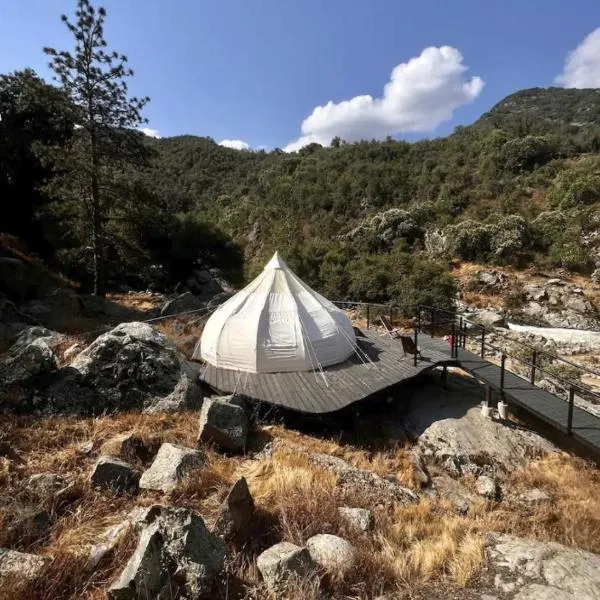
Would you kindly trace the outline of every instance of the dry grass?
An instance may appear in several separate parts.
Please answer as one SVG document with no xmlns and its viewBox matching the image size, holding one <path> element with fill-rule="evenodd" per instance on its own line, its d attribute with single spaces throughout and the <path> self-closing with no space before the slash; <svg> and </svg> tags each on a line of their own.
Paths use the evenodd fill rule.
<svg viewBox="0 0 600 600">
<path fill-rule="evenodd" d="M 244 540 L 228 541 L 228 566 L 215 592 L 215 598 L 271 598 L 257 572 L 255 561 L 260 552 L 282 539 L 303 545 L 311 535 L 326 532 L 341 535 L 356 545 L 356 563 L 347 574 L 321 573 L 321 587 L 334 598 L 371 598 L 388 590 L 409 597 L 430 585 L 443 585 L 455 589 L 468 585 L 483 563 L 485 533 L 495 531 L 560 542 L 600 553 L 600 472 L 583 461 L 563 454 L 543 458 L 508 476 L 502 483 L 506 493 L 502 503 L 478 502 L 466 516 L 458 516 L 449 501 L 428 499 L 406 506 L 396 503 L 375 505 L 366 494 L 337 486 L 337 475 L 312 463 L 306 456 L 285 447 L 299 444 L 306 452 L 331 454 L 384 476 L 394 472 L 402 483 L 415 488 L 408 448 L 375 444 L 366 447 L 334 439 L 321 439 L 272 425 L 254 434 L 253 439 L 278 439 L 280 444 L 271 457 L 258 461 L 225 456 L 205 447 L 206 463 L 169 494 L 145 491 L 135 495 L 116 496 L 90 487 L 89 476 L 93 463 L 102 452 L 118 453 L 121 445 L 114 437 L 131 434 L 141 439 L 147 452 L 126 457 L 142 470 L 164 440 L 194 447 L 197 428 L 195 412 L 172 415 L 127 414 L 97 418 L 72 418 L 6 417 L 0 441 L 0 455 L 9 455 L 0 457 L 0 545 L 53 557 L 42 579 L 20 595 L 11 590 L 11 598 L 74 598 L 100 599 L 132 551 L 136 536 L 128 534 L 94 571 L 87 570 L 87 549 L 111 526 L 122 521 L 135 505 L 165 504 L 196 509 L 211 525 L 230 486 L 242 474 L 246 476 L 257 506 L 256 517 Z M 60 502 L 38 497 L 26 488 L 29 475 L 42 472 L 60 473 L 73 483 L 72 495 Z M 24 506 L 37 506 L 49 510 L 55 522 L 48 536 L 39 538 L 7 526 Z M 373 534 L 365 535 L 349 530 L 336 510 L 342 505 L 369 508 L 376 518 Z M 531 508 L 518 501 L 518 494 L 537 486 L 551 493 L 554 501 Z M 312 580 L 290 585 L 286 598 L 317 598 L 317 586 Z M 89 454 L 82 452 L 82 444 L 93 443 Z M 464 477 L 465 486 L 474 482 Z"/>
</svg>

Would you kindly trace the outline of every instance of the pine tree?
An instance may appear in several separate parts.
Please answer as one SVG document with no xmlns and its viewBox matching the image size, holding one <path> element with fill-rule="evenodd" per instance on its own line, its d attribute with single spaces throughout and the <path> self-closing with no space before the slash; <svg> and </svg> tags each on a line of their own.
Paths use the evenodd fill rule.
<svg viewBox="0 0 600 600">
<path fill-rule="evenodd" d="M 141 111 L 150 98 L 129 97 L 126 79 L 134 75 L 125 55 L 108 51 L 104 36 L 105 8 L 96 10 L 88 0 L 78 0 L 74 23 L 64 14 L 61 18 L 75 38 L 75 52 L 59 51 L 52 48 L 44 48 L 44 52 L 52 57 L 50 64 L 57 80 L 68 94 L 76 109 L 76 122 L 77 134 L 73 143 L 62 152 L 60 174 L 57 178 L 56 185 L 59 197 L 77 203 L 82 235 L 90 239 L 93 258 L 93 293 L 105 295 L 106 248 L 105 227 L 111 207 L 115 200 L 115 193 L 110 184 L 112 170 L 135 158 L 139 149 L 130 137 L 131 129 L 144 122 Z"/>
</svg>

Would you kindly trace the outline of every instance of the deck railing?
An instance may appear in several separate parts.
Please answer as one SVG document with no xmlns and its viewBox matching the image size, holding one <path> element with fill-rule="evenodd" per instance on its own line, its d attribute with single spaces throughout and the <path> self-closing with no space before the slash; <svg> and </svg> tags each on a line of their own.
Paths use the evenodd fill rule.
<svg viewBox="0 0 600 600">
<path fill-rule="evenodd" d="M 567 359 L 523 341 L 505 337 L 507 344 L 489 341 L 492 336 L 503 337 L 503 332 L 476 322 L 457 311 L 433 306 L 420 305 L 413 320 L 413 330 L 414 344 L 418 347 L 420 333 L 425 333 L 435 337 L 444 336 L 448 338 L 451 358 L 457 359 L 459 349 L 466 349 L 468 340 L 483 360 L 492 351 L 499 357 L 500 379 L 500 392 L 503 400 L 505 396 L 505 378 L 507 371 L 527 380 L 534 386 L 540 381 L 540 374 L 553 385 L 564 391 L 564 399 L 568 401 L 566 429 L 568 435 L 572 435 L 573 415 L 576 396 L 595 404 L 600 404 L 600 394 L 592 390 L 580 381 L 581 376 L 587 375 L 600 378 L 600 372 Z M 394 317 L 398 312 L 392 304 L 352 301 L 335 301 L 332 303 L 345 310 L 357 310 L 361 318 L 365 319 L 367 328 L 377 324 L 382 315 L 388 318 L 390 323 L 394 324 Z M 556 365 L 562 365 L 579 374 L 577 380 L 556 372 Z M 519 363 L 528 369 L 527 375 L 506 366 L 508 358 L 511 364 Z M 413 359 L 416 365 L 419 359 L 416 353 Z M 488 387 L 485 394 L 488 399 L 491 392 Z"/>
<path fill-rule="evenodd" d="M 564 365 L 573 370 L 577 370 L 580 377 L 585 374 L 600 377 L 600 372 L 568 360 L 553 353 L 536 347 L 524 341 L 507 338 L 508 343 L 512 346 L 511 350 L 490 342 L 491 335 L 502 336 L 499 331 L 473 321 L 458 312 L 431 306 L 419 306 L 415 328 L 434 336 L 447 334 L 450 338 L 452 357 L 456 357 L 459 348 L 466 348 L 468 338 L 472 338 L 482 359 L 486 359 L 486 352 L 493 351 L 500 355 L 500 367 L 501 371 L 500 386 L 500 394 L 504 397 L 505 372 L 508 371 L 524 379 L 523 374 L 506 368 L 506 358 L 526 366 L 529 371 L 527 378 L 532 385 L 536 385 L 536 377 L 542 372 L 553 384 L 567 392 L 568 400 L 568 407 L 566 428 L 568 436 L 572 434 L 573 412 L 576 395 L 595 404 L 600 404 L 600 395 L 578 381 L 564 376 L 547 367 L 551 365 Z M 514 349 L 523 349 L 525 353 L 519 353 Z"/>
</svg>

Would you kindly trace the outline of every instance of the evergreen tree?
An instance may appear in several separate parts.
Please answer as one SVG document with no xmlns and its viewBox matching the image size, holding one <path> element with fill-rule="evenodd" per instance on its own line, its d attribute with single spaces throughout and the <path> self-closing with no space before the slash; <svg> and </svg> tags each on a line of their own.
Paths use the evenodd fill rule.
<svg viewBox="0 0 600 600">
<path fill-rule="evenodd" d="M 134 74 L 127 64 L 127 56 L 108 50 L 104 36 L 105 8 L 96 10 L 88 0 L 78 0 L 74 23 L 65 14 L 61 18 L 75 38 L 74 53 L 45 48 L 45 53 L 52 57 L 50 64 L 58 81 L 67 93 L 76 108 L 76 134 L 74 141 L 56 154 L 58 174 L 54 182 L 55 191 L 77 222 L 80 237 L 91 241 L 93 264 L 93 293 L 105 295 L 106 248 L 107 244 L 105 232 L 111 209 L 118 199 L 118 193 L 113 184 L 115 170 L 142 156 L 142 149 L 138 136 L 131 129 L 145 121 L 140 113 L 149 98 L 129 97 L 126 79 Z"/>
</svg>

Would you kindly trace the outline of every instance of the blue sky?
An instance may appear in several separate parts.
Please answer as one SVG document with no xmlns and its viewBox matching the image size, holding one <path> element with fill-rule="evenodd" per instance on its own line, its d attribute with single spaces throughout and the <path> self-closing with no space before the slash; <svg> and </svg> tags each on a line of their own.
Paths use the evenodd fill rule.
<svg viewBox="0 0 600 600">
<path fill-rule="evenodd" d="M 526 87 L 549 86 L 563 71 L 568 53 L 578 48 L 561 83 L 569 87 L 600 87 L 600 31 L 586 39 L 600 24 L 600 3 L 596 0 L 506 0 L 493 2 L 478 0 L 422 0 L 412 3 L 393 0 L 104 0 L 108 13 L 106 35 L 110 47 L 127 54 L 136 74 L 130 86 L 134 93 L 152 97 L 146 113 L 151 127 L 164 136 L 188 133 L 211 136 L 216 140 L 242 140 L 254 148 L 284 147 L 300 138 L 299 146 L 312 140 L 326 143 L 337 133 L 345 139 L 381 137 L 388 133 L 409 139 L 445 135 L 459 124 L 468 124 L 509 93 Z M 0 73 L 31 66 L 44 77 L 50 77 L 41 47 L 71 48 L 72 42 L 59 17 L 61 12 L 73 13 L 75 0 L 0 0 Z M 393 70 L 402 63 L 388 92 L 382 92 Z M 312 112 L 331 101 L 330 107 Z"/>
</svg>

